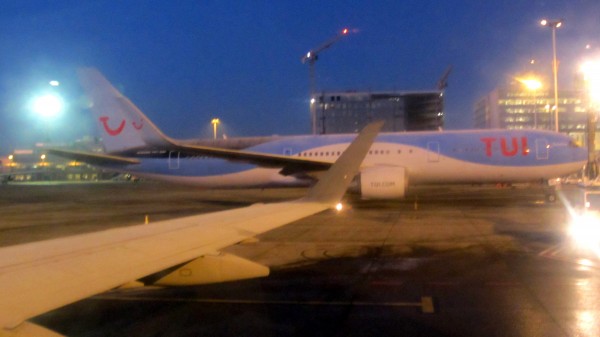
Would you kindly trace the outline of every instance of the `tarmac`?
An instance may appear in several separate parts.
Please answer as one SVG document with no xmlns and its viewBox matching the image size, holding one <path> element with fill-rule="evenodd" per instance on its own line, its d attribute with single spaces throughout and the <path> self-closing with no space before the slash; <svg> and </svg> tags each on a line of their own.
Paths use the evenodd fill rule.
<svg viewBox="0 0 600 337">
<path fill-rule="evenodd" d="M 340 213 L 324 212 L 266 233 L 252 240 L 230 247 L 225 251 L 271 267 L 271 275 L 266 278 L 195 287 L 163 288 L 148 287 L 130 290 L 117 290 L 95 296 L 37 317 L 33 321 L 70 336 L 482 336 L 600 336 L 600 309 L 598 258 L 589 252 L 580 250 L 567 239 L 569 214 L 564 204 L 546 202 L 541 187 L 524 185 L 516 187 L 476 186 L 441 186 L 412 188 L 404 200 L 384 201 L 362 200 L 355 196 L 347 197 L 345 210 Z M 301 197 L 305 189 L 243 190 L 206 190 L 148 182 L 122 183 L 10 185 L 0 186 L 0 245 L 4 246 L 120 226 L 124 226 L 243 206 L 257 202 L 273 202 Z M 577 188 L 566 186 L 561 192 L 568 201 L 577 197 Z"/>
</svg>

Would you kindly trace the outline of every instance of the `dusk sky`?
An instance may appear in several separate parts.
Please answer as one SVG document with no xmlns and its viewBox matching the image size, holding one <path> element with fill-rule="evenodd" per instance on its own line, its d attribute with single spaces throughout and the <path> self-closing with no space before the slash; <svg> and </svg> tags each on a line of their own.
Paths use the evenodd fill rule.
<svg viewBox="0 0 600 337">
<path fill-rule="evenodd" d="M 6 154 L 16 148 L 31 148 L 34 143 L 49 139 L 54 142 L 64 142 L 95 133 L 90 113 L 81 108 L 82 95 L 76 76 L 76 68 L 84 66 L 96 67 L 168 135 L 175 138 L 210 137 L 210 119 L 219 117 L 228 136 L 243 136 L 310 133 L 308 95 L 309 87 L 308 67 L 299 61 L 303 55 L 347 27 L 357 31 L 322 53 L 316 67 L 318 90 L 432 90 L 447 66 L 453 65 L 445 98 L 446 129 L 463 129 L 473 127 L 473 107 L 477 99 L 517 73 L 528 70 L 530 58 L 538 60 L 536 69 L 551 75 L 551 32 L 538 24 L 541 18 L 564 19 L 564 26 L 557 31 L 560 85 L 570 86 L 589 42 L 594 46 L 600 42 L 600 2 L 596 0 L 554 1 L 437 1 L 415 0 L 391 1 L 106 1 L 23 1 L 2 1 L 0 12 L 0 154 Z M 61 86 L 54 89 L 70 104 L 61 116 L 52 120 L 43 120 L 31 112 L 28 104 L 31 98 L 49 88 L 49 80 L 60 80 Z"/>
</svg>

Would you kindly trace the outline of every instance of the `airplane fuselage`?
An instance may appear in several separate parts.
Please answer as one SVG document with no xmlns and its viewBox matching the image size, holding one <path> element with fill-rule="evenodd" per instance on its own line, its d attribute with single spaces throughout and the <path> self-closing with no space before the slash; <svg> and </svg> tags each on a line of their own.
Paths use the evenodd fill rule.
<svg viewBox="0 0 600 337">
<path fill-rule="evenodd" d="M 68 157 L 143 177 L 211 188 L 289 186 L 306 185 L 319 178 L 321 172 L 326 171 L 355 138 L 356 134 L 286 136 L 187 141 L 173 139 L 165 135 L 138 108 L 107 81 L 96 69 L 83 69 L 80 73 L 81 83 L 91 102 L 90 106 L 105 146 L 106 154 L 61 151 Z M 587 158 L 586 150 L 573 144 L 567 135 L 541 130 L 484 130 L 382 133 L 376 138 L 361 166 L 355 182 L 356 188 L 364 198 L 401 198 L 409 185 L 417 184 L 454 183 L 485 183 L 539 181 L 569 174 L 582 168 Z"/>
<path fill-rule="evenodd" d="M 391 133 L 379 135 L 362 164 L 362 172 L 371 168 L 403 168 L 410 184 L 511 182 L 521 182 L 554 178 L 580 170 L 586 160 L 586 150 L 573 144 L 569 136 L 540 130 L 476 130 L 471 131 L 417 132 Z M 287 186 L 305 185 L 310 180 L 279 174 L 280 169 L 263 168 L 253 165 L 199 156 L 191 157 L 178 152 L 166 150 L 161 158 L 151 157 L 142 154 L 135 156 L 142 162 L 137 165 L 130 165 L 119 169 L 143 177 L 207 187 L 226 187 Z M 304 157 L 309 159 L 334 162 L 356 135 L 308 135 L 300 136 L 277 137 L 270 140 L 263 138 L 262 142 L 244 150 L 273 154 Z"/>
</svg>

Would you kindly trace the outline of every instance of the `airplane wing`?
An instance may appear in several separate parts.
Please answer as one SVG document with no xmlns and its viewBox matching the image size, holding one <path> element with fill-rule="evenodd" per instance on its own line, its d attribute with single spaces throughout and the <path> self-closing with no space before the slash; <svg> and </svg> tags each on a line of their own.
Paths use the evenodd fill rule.
<svg viewBox="0 0 600 337">
<path fill-rule="evenodd" d="M 210 147 L 193 145 L 186 145 L 174 143 L 175 150 L 190 155 L 196 155 L 207 156 L 224 159 L 232 161 L 236 161 L 248 163 L 263 167 L 269 167 L 273 168 L 282 167 L 282 175 L 288 175 L 299 172 L 322 171 L 329 169 L 333 163 L 332 162 L 320 161 L 307 158 L 263 153 L 239 150 L 233 150 Z"/>
<path fill-rule="evenodd" d="M 141 162 L 139 160 L 132 158 L 112 155 L 100 153 L 92 152 L 81 151 L 61 149 L 53 148 L 49 148 L 45 150 L 47 153 L 55 155 L 85 163 L 93 165 L 108 165 L 112 166 L 129 165 L 138 164 Z"/>
<path fill-rule="evenodd" d="M 174 285 L 195 284 L 268 275 L 268 268 L 240 258 L 219 254 L 219 250 L 253 236 L 330 208 L 340 200 L 354 176 L 383 123 L 379 122 L 367 126 L 317 184 L 310 190 L 306 197 L 294 201 L 270 204 L 256 204 L 248 207 L 158 222 L 151 224 L 133 226 L 8 247 L 0 248 L 0 336 L 58 336 L 53 332 L 25 320 L 81 299 L 103 292 L 175 266 L 175 270 L 157 280 L 157 284 Z"/>
<path fill-rule="evenodd" d="M 263 167 L 269 167 L 273 168 L 282 167 L 282 175 L 288 175 L 300 172 L 323 171 L 327 170 L 334 163 L 305 158 L 246 151 L 225 149 L 205 146 L 186 145 L 173 141 L 168 150 L 155 151 L 155 155 L 166 156 L 171 151 L 179 152 L 185 155 L 192 156 L 205 156 L 252 164 Z M 45 151 L 51 154 L 70 159 L 94 165 L 115 166 L 139 164 L 139 160 L 131 157 L 105 154 L 100 153 L 70 150 L 54 148 L 50 148 Z M 145 155 L 153 155 L 151 152 Z"/>
</svg>

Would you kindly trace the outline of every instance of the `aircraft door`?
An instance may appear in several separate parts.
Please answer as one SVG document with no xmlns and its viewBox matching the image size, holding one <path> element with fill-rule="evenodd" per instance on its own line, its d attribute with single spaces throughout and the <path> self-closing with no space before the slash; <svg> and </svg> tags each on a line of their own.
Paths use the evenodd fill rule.
<svg viewBox="0 0 600 337">
<path fill-rule="evenodd" d="M 549 145 L 547 140 L 545 139 L 536 139 L 535 143 L 536 145 L 536 159 L 541 160 L 547 160 L 549 156 Z"/>
<path fill-rule="evenodd" d="M 427 143 L 428 157 L 428 162 L 439 162 L 440 153 L 440 149 L 439 142 L 429 142 Z"/>
<path fill-rule="evenodd" d="M 169 169 L 179 169 L 179 166 L 180 152 L 171 151 L 169 152 L 169 156 L 168 165 Z"/>
</svg>

